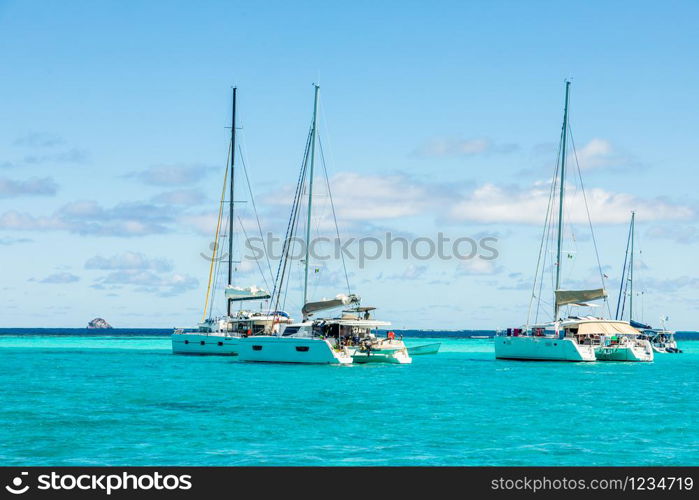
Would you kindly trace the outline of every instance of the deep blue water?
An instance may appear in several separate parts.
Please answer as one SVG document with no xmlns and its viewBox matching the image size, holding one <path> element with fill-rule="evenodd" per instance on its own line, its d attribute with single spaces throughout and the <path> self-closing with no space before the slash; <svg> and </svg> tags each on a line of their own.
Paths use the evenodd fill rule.
<svg viewBox="0 0 699 500">
<path fill-rule="evenodd" d="M 548 465 L 699 465 L 699 342 L 681 341 L 682 355 L 656 355 L 655 363 L 536 363 L 494 360 L 492 340 L 445 338 L 439 355 L 415 357 L 412 365 L 319 366 L 236 363 L 232 358 L 175 356 L 170 353 L 169 330 L 90 332 L 12 331 L 0 330 L 0 419 L 5 427 L 0 443 L 0 465 Z M 407 338 L 412 346 L 434 341 L 430 339 Z"/>
</svg>

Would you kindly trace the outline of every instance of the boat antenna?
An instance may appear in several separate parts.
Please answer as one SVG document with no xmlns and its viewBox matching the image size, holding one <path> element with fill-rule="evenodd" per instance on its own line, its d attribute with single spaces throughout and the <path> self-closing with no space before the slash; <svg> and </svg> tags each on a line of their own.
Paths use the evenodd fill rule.
<svg viewBox="0 0 699 500">
<path fill-rule="evenodd" d="M 311 223 L 312 203 L 314 168 L 315 145 L 317 130 L 317 113 L 319 89 L 319 84 L 314 84 L 314 106 L 310 142 L 310 152 L 309 187 L 308 196 L 307 219 L 306 230 L 305 253 L 304 281 L 303 305 L 307 303 L 308 280 L 309 264 L 310 236 Z"/>
<path fill-rule="evenodd" d="M 556 275 L 555 276 L 555 291 L 559 290 L 560 286 L 562 245 L 563 216 L 565 185 L 566 144 L 568 121 L 568 113 L 570 81 L 566 79 L 564 114 L 561 137 L 560 180 L 557 243 Z M 559 313 L 559 306 L 554 294 L 554 321 L 557 321 Z"/>
<path fill-rule="evenodd" d="M 232 286 L 233 256 L 233 238 L 234 216 L 234 182 L 235 160 L 236 138 L 236 109 L 237 87 L 233 87 L 232 92 L 232 112 L 230 160 L 231 169 L 230 176 L 229 211 L 228 246 L 228 270 L 227 285 Z M 227 298 L 227 314 L 230 318 L 232 311 L 233 299 Z"/>
</svg>

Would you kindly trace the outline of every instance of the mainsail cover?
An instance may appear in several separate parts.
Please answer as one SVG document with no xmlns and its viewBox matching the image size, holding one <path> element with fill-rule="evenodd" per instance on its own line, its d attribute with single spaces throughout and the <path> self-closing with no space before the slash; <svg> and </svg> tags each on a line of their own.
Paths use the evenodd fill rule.
<svg viewBox="0 0 699 500">
<path fill-rule="evenodd" d="M 592 289 L 590 290 L 555 290 L 556 302 L 558 306 L 585 302 L 598 299 L 606 298 L 608 295 L 605 289 Z"/>
<path fill-rule="evenodd" d="M 353 294 L 349 295 L 339 294 L 333 299 L 306 303 L 302 308 L 303 317 L 309 316 L 316 312 L 333 308 L 355 304 L 360 304 L 360 299 L 358 296 Z"/>
<path fill-rule="evenodd" d="M 271 296 L 268 291 L 254 286 L 245 288 L 233 286 L 227 286 L 225 290 L 225 298 L 235 301 L 256 300 L 262 300 L 270 298 Z"/>
</svg>

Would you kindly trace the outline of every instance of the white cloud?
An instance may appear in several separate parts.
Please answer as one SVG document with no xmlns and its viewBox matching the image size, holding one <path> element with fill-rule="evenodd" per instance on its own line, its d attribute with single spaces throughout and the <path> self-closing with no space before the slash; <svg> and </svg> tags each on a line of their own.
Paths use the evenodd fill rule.
<svg viewBox="0 0 699 500">
<path fill-rule="evenodd" d="M 422 278 L 426 273 L 428 269 L 428 265 L 417 265 L 411 264 L 406 267 L 402 273 L 398 274 L 394 274 L 387 277 L 387 279 L 406 280 L 416 280 Z"/>
<path fill-rule="evenodd" d="M 218 212 L 210 211 L 212 212 L 204 212 L 193 214 L 183 214 L 176 219 L 177 224 L 184 227 L 192 230 L 199 234 L 213 238 L 215 234 L 218 218 Z M 259 232 L 256 220 L 249 217 L 238 217 L 236 214 L 235 219 L 236 220 L 234 230 L 237 237 L 242 235 L 241 222 L 249 238 L 254 238 L 259 237 Z M 227 233 L 228 228 L 223 226 L 219 229 L 221 233 Z M 222 224 L 227 224 L 227 217 L 223 217 Z"/>
<path fill-rule="evenodd" d="M 56 194 L 58 186 L 52 178 L 32 178 L 25 181 L 18 181 L 5 178 L 0 178 L 0 198 L 6 198 L 22 196 L 52 196 Z"/>
<path fill-rule="evenodd" d="M 608 139 L 594 138 L 577 151 L 577 158 L 581 169 L 586 170 L 607 167 L 625 167 L 638 166 L 638 162 L 634 161 L 629 155 L 619 152 Z M 575 153 L 571 150 L 568 160 L 569 164 L 573 165 L 575 161 Z"/>
<path fill-rule="evenodd" d="M 453 205 L 448 215 L 453 220 L 487 223 L 509 223 L 542 224 L 546 213 L 550 189 L 548 185 L 540 183 L 529 188 L 521 188 L 517 186 L 506 187 L 489 184 L 481 186 Z M 587 200 L 593 224 L 616 224 L 628 222 L 631 210 L 636 210 L 638 216 L 644 220 L 662 220 L 685 219 L 692 217 L 694 213 L 690 207 L 656 199 L 639 199 L 632 195 L 624 193 L 616 193 L 597 188 L 587 189 Z M 568 222 L 586 224 L 588 220 L 582 191 L 577 190 L 566 194 L 566 214 Z"/>
<path fill-rule="evenodd" d="M 52 274 L 38 281 L 41 283 L 50 284 L 64 284 L 76 282 L 81 279 L 77 276 L 68 272 L 62 272 L 58 273 Z"/>
<path fill-rule="evenodd" d="M 674 241 L 681 244 L 691 244 L 699 241 L 699 230 L 693 226 L 672 226 L 664 225 L 662 226 L 652 226 L 647 232 L 648 236 L 655 239 L 666 239 Z"/>
<path fill-rule="evenodd" d="M 94 201 L 80 201 L 66 204 L 49 216 L 37 216 L 12 210 L 0 215 L 0 229 L 11 230 L 36 231 L 47 230 L 65 230 L 70 232 L 84 235 L 107 236 L 141 236 L 164 233 L 170 231 L 175 219 L 176 212 L 172 207 L 162 206 L 145 203 L 122 203 L 110 208 L 104 208 Z"/>
<path fill-rule="evenodd" d="M 369 175 L 350 172 L 337 173 L 330 180 L 332 195 L 338 219 L 341 225 L 348 221 L 374 221 L 384 219 L 393 219 L 422 214 L 434 201 L 443 187 L 436 184 L 427 185 L 403 174 L 377 175 Z M 315 185 L 320 185 L 314 193 L 314 212 L 331 214 L 330 200 L 326 193 L 324 183 Z M 291 189 L 287 187 L 280 197 L 279 191 L 265 196 L 263 201 L 268 204 L 291 207 Z"/>
<path fill-rule="evenodd" d="M 202 191 L 193 189 L 184 189 L 182 190 L 177 190 L 164 192 L 156 196 L 152 199 L 154 202 L 173 205 L 183 205 L 188 206 L 201 204 L 202 202 L 206 200 L 206 196 Z"/>
<path fill-rule="evenodd" d="M 125 176 L 129 178 L 137 178 L 146 184 L 158 186 L 183 186 L 190 185 L 199 181 L 211 171 L 211 167 L 196 165 L 161 165 L 159 166 L 154 166 L 139 172 L 131 172 Z"/>
<path fill-rule="evenodd" d="M 108 274 L 96 280 L 92 287 L 98 289 L 117 288 L 125 285 L 134 287 L 134 290 L 138 292 L 157 294 L 163 296 L 170 296 L 179 294 L 191 289 L 197 288 L 198 284 L 198 280 L 186 274 L 175 273 L 165 275 L 147 270 L 137 269 L 124 269 L 108 273 Z"/>
<path fill-rule="evenodd" d="M 14 145 L 24 147 L 33 147 L 48 148 L 64 144 L 66 142 L 60 137 L 49 133 L 39 132 L 30 132 L 14 141 Z"/>
<path fill-rule="evenodd" d="M 26 155 L 23 159 L 24 162 L 28 164 L 35 164 L 51 162 L 66 163 L 82 163 L 86 161 L 88 157 L 87 151 L 76 148 L 72 148 L 65 151 L 38 155 L 34 154 L 30 155 Z"/>
<path fill-rule="evenodd" d="M 36 217 L 29 214 L 18 212 L 13 210 L 4 213 L 0 215 L 0 229 L 13 230 L 53 230 L 68 229 L 69 225 L 56 216 L 40 216 Z"/>
<path fill-rule="evenodd" d="M 114 270 L 153 270 L 157 272 L 164 272 L 172 270 L 172 264 L 164 258 L 150 258 L 140 253 L 132 252 L 125 252 L 108 258 L 100 256 L 95 256 L 87 260 L 85 264 L 85 269 Z"/>
<path fill-rule="evenodd" d="M 0 238 L 0 245 L 5 245 L 7 246 L 16 244 L 33 242 L 33 240 L 26 238 L 15 238 L 4 237 Z"/>
<path fill-rule="evenodd" d="M 433 139 L 415 150 L 416 155 L 428 157 L 448 157 L 469 156 L 488 153 L 508 153 L 514 151 L 518 148 L 516 144 L 494 144 L 490 139 L 484 138 L 459 139 L 455 138 L 443 138 L 441 139 Z"/>
<path fill-rule="evenodd" d="M 471 258 L 473 259 L 464 260 L 459 263 L 456 270 L 456 275 L 490 275 L 500 273 L 502 269 L 498 266 L 496 266 L 494 260 L 487 260 L 479 258 Z"/>
</svg>

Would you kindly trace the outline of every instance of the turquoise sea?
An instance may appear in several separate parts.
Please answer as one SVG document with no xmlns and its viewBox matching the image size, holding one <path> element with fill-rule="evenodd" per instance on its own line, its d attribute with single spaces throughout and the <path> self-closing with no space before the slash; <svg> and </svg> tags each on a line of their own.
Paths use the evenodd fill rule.
<svg viewBox="0 0 699 500">
<path fill-rule="evenodd" d="M 411 346 L 441 340 L 442 350 L 439 355 L 415 357 L 412 365 L 319 366 L 236 363 L 233 358 L 172 356 L 169 337 L 140 331 L 93 335 L 77 330 L 59 335 L 3 333 L 0 337 L 0 420 L 5 428 L 0 443 L 0 465 L 567 465 L 699 465 L 699 341 L 680 341 L 683 355 L 656 355 L 655 363 L 563 363 L 495 361 L 492 340 L 406 338 Z"/>
</svg>

